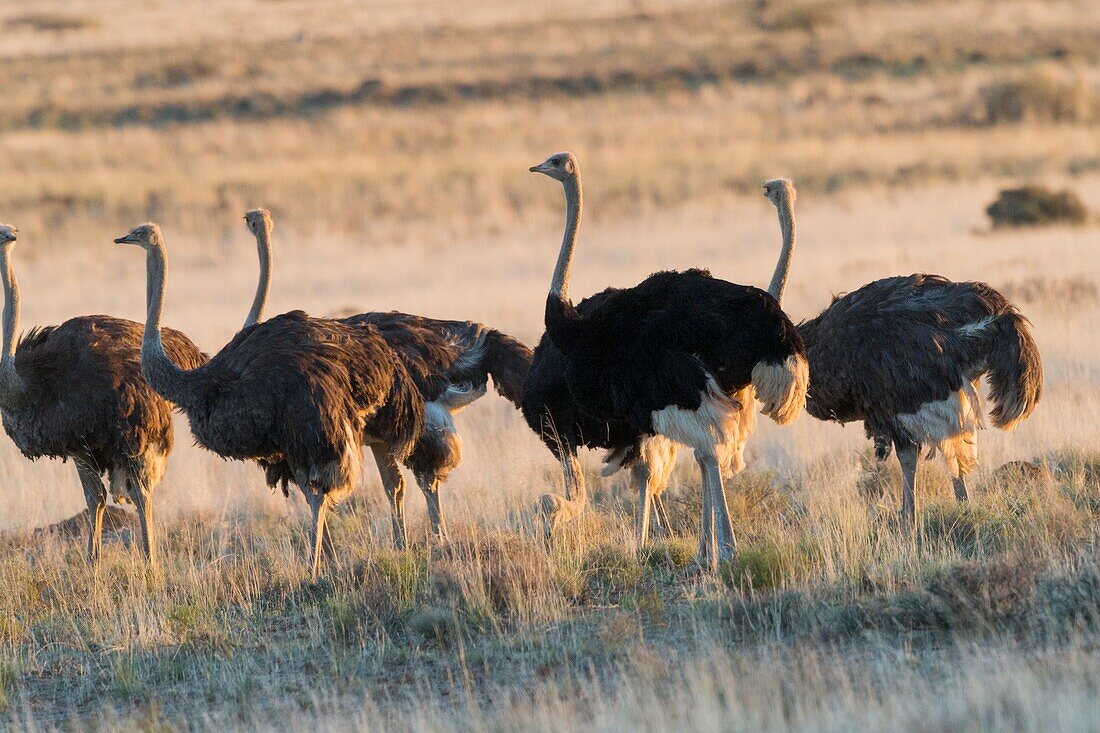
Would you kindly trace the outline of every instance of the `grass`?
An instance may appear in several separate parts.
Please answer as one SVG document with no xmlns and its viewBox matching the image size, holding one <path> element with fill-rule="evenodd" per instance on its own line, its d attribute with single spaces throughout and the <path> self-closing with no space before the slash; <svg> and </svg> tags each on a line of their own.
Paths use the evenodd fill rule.
<svg viewBox="0 0 1100 733">
<path fill-rule="evenodd" d="M 268 725 L 283 718 L 301 725 L 313 715 L 351 721 L 373 710 L 392 723 L 433 713 L 440 729 L 505 729 L 518 689 L 532 689 L 531 721 L 551 712 L 550 700 L 599 683 L 605 691 L 580 694 L 560 715 L 601 715 L 627 696 L 684 675 L 675 695 L 713 695 L 706 678 L 693 676 L 706 665 L 733 679 L 753 657 L 764 676 L 813 677 L 834 666 L 857 682 L 904 646 L 911 670 L 961 664 L 962 681 L 984 664 L 1060 657 L 1067 673 L 1089 674 L 1093 660 L 1082 645 L 1099 630 L 1100 569 L 1095 560 L 1098 483 L 1076 484 L 1075 464 L 1094 474 L 1100 458 L 1060 458 L 1057 485 L 1017 495 L 991 488 L 965 507 L 939 499 L 924 507 L 922 528 L 913 540 L 880 518 L 875 504 L 858 502 L 831 510 L 862 516 L 868 530 L 860 537 L 838 536 L 850 518 L 828 512 L 765 516 L 754 531 L 742 533 L 739 560 L 723 574 L 727 582 L 686 572 L 690 538 L 667 540 L 642 553 L 602 538 L 629 533 L 629 517 L 604 515 L 598 531 L 545 550 L 524 524 L 498 529 L 462 525 L 450 545 L 394 552 L 383 537 L 362 543 L 347 538 L 371 536 L 366 513 L 342 512 L 335 527 L 343 549 L 339 566 L 318 584 L 307 581 L 300 562 L 306 528 L 271 514 L 209 524 L 196 533 L 186 518 L 168 524 L 164 540 L 171 549 L 162 576 L 148 576 L 136 554 L 112 546 L 96 571 L 77 559 L 79 539 L 7 547 L 0 570 L 2 617 L 9 620 L 0 677 L 7 725 L 20 727 L 29 715 L 47 727 L 76 718 L 97 726 L 182 728 L 200 706 L 210 727 Z M 833 707 L 853 716 L 865 701 L 844 686 L 812 685 L 790 701 L 803 710 Z M 774 730 L 770 697 L 741 700 L 741 713 Z M 724 708 L 721 698 L 706 697 L 707 711 L 679 710 L 685 721 Z M 632 705 L 632 715 L 658 715 L 644 696 Z M 809 488 L 798 480 L 781 491 L 800 501 Z M 974 659 L 977 642 L 999 651 L 990 658 Z M 784 658 L 801 660 L 792 672 L 781 672 Z M 910 700 L 911 693 L 894 692 L 880 700 Z"/>
</svg>

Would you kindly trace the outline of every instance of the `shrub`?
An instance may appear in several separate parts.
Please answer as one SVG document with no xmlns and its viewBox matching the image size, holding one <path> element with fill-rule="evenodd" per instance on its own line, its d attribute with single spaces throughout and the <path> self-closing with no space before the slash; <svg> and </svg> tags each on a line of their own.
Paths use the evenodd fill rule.
<svg viewBox="0 0 1100 733">
<path fill-rule="evenodd" d="M 1077 194 L 1069 190 L 1055 192 L 1042 185 L 1029 185 L 1019 188 L 1002 190 L 997 199 L 985 209 L 994 227 L 1042 226 L 1061 222 L 1077 225 L 1085 223 L 1088 218 L 1088 210 Z"/>
<path fill-rule="evenodd" d="M 30 13 L 9 18 L 5 25 L 10 30 L 25 29 L 41 32 L 53 32 L 57 33 L 87 29 L 97 27 L 97 22 L 87 18 L 56 13 Z"/>
</svg>

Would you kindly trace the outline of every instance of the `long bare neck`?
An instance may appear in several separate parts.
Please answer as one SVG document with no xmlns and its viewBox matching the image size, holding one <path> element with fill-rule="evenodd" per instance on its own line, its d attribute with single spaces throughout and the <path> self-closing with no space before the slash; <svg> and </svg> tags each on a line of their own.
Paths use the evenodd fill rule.
<svg viewBox="0 0 1100 733">
<path fill-rule="evenodd" d="M 788 280 L 793 257 L 796 237 L 796 228 L 793 209 L 793 204 L 787 196 L 783 196 L 777 207 L 782 237 L 782 248 L 768 291 L 782 305 L 784 294 Z"/>
<path fill-rule="evenodd" d="M 10 248 L 1 248 L 0 253 L 0 275 L 3 281 L 4 299 L 3 322 L 3 350 L 0 356 L 0 407 L 7 409 L 15 406 L 24 398 L 26 389 L 24 382 L 17 372 L 15 366 L 16 339 L 20 320 L 20 296 L 12 262 Z"/>
<path fill-rule="evenodd" d="M 244 323 L 243 329 L 262 321 L 269 294 L 272 271 L 272 249 L 269 229 L 264 228 L 256 236 L 260 270 L 260 275 L 252 306 Z"/>
<path fill-rule="evenodd" d="M 550 294 L 563 301 L 567 301 L 569 297 L 568 290 L 572 263 L 577 240 L 582 211 L 583 201 L 579 172 L 565 179 L 563 185 L 567 207 L 565 232 L 561 248 L 554 272 L 550 289 Z"/>
<path fill-rule="evenodd" d="M 141 354 L 142 372 L 152 388 L 164 398 L 186 409 L 192 402 L 193 390 L 189 379 L 190 373 L 180 369 L 167 355 L 161 333 L 161 322 L 165 293 L 166 269 L 166 255 L 162 244 L 149 246 L 147 253 L 147 317 L 143 338 Z"/>
</svg>

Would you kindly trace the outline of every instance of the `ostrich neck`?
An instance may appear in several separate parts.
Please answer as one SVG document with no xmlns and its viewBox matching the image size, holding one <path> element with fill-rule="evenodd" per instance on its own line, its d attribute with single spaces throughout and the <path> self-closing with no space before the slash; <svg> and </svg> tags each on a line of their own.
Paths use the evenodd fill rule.
<svg viewBox="0 0 1100 733">
<path fill-rule="evenodd" d="M 141 357 L 142 372 L 152 388 L 164 398 L 185 408 L 192 403 L 192 386 L 189 382 L 189 373 L 180 369 L 167 355 L 161 333 L 161 320 L 165 293 L 166 267 L 166 257 L 162 244 L 148 247 L 147 262 L 147 318 L 142 342 Z"/>
<path fill-rule="evenodd" d="M 9 409 L 17 405 L 25 395 L 25 384 L 17 372 L 15 365 L 16 339 L 20 317 L 20 296 L 12 262 L 10 248 L 2 248 L 0 252 L 0 274 L 2 274 L 4 295 L 3 328 L 3 350 L 0 356 L 0 408 Z"/>
<path fill-rule="evenodd" d="M 572 261 L 578 234 L 582 205 L 582 193 L 578 174 L 574 174 L 563 182 L 567 206 L 565 233 L 546 302 L 544 321 L 547 332 L 552 342 L 562 351 L 568 351 L 576 339 L 580 318 L 568 299 L 568 287 Z"/>
<path fill-rule="evenodd" d="M 262 233 L 256 235 L 260 269 L 260 275 L 254 299 L 250 310 L 244 323 L 243 328 L 251 326 L 262 320 L 267 302 L 271 283 L 272 251 L 270 232 L 265 229 Z"/>
<path fill-rule="evenodd" d="M 566 202 L 566 225 L 563 241 L 552 279 L 550 294 L 563 301 L 567 301 L 569 297 L 568 290 L 572 263 L 577 240 L 583 205 L 581 184 L 579 174 L 575 174 L 566 179 L 563 183 Z"/>
<path fill-rule="evenodd" d="M 789 277 L 796 237 L 796 229 L 793 211 L 793 203 L 785 196 L 777 207 L 782 235 L 782 248 L 768 291 L 782 305 L 785 290 Z"/>
</svg>

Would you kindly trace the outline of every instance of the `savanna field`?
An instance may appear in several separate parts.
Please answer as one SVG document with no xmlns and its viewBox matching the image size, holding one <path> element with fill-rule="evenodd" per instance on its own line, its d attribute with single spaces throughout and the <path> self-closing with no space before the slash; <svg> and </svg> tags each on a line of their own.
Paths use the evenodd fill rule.
<svg viewBox="0 0 1100 733">
<path fill-rule="evenodd" d="M 192 447 L 186 418 L 176 416 L 176 446 L 155 499 L 160 571 L 146 570 L 131 513 L 109 527 L 98 566 L 86 562 L 84 529 L 42 531 L 83 511 L 83 494 L 71 463 L 26 460 L 7 437 L 0 439 L 0 722 L 10 730 L 708 730 L 1090 731 L 1100 728 L 1100 265 L 1100 12 L 1095 0 L 529 1 L 270 0 L 1 2 L 0 221 L 18 226 L 23 329 L 96 312 L 145 321 L 144 258 L 110 241 L 141 221 L 159 221 L 171 255 L 164 320 L 213 354 L 239 329 L 256 285 L 256 245 L 240 219 L 247 208 L 269 207 L 275 220 L 271 314 L 301 308 L 315 315 L 388 309 L 487 323 L 533 346 L 541 336 L 547 287 L 562 235 L 562 192 L 527 168 L 566 148 L 583 160 L 586 201 L 571 290 L 576 298 L 668 268 L 706 267 L 730 281 L 766 287 L 781 245 L 775 210 L 761 194 L 764 180 L 785 176 L 797 185 L 798 245 L 784 307 L 794 322 L 817 315 L 834 297 L 878 278 L 921 271 L 990 283 L 1030 318 L 1046 376 L 1040 407 L 1012 433 L 983 430 L 968 504 L 957 504 L 941 461 L 921 461 L 914 533 L 898 526 L 901 480 L 896 457 L 879 464 L 861 428 L 802 418 L 783 428 L 761 417 L 741 474 L 725 479 L 739 555 L 713 575 L 693 568 L 700 522 L 699 470 L 685 450 L 665 495 L 673 531 L 638 549 L 634 534 L 635 495 L 624 473 L 601 479 L 599 453 L 583 452 L 590 506 L 546 546 L 534 509 L 540 493 L 561 490 L 562 470 L 513 406 L 492 392 L 457 416 L 464 460 L 441 490 L 452 536 L 446 544 L 429 541 L 422 494 L 408 481 L 409 550 L 393 550 L 388 506 L 369 455 L 362 484 L 330 520 L 339 560 L 315 583 L 304 566 L 310 514 L 299 491 L 271 493 L 257 468 Z M 1073 192 L 1090 212 L 1084 223 L 994 228 L 984 210 L 1002 190 L 1030 183 Z M 1043 470 L 999 467 L 1026 460 Z"/>
</svg>

